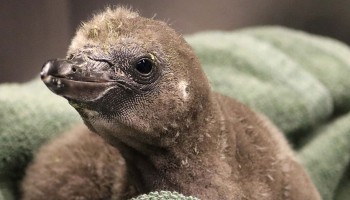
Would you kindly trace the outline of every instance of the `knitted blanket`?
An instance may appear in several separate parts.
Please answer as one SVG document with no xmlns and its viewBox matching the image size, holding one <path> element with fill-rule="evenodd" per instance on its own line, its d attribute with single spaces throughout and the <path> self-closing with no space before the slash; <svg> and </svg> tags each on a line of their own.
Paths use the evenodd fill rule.
<svg viewBox="0 0 350 200">
<path fill-rule="evenodd" d="M 192 35 L 186 38 L 196 51 L 211 82 L 214 90 L 235 98 L 245 103 L 254 109 L 267 115 L 286 135 L 295 148 L 302 163 L 308 171 L 324 199 L 329 200 L 333 199 L 342 200 L 350 199 L 350 78 L 350 49 L 345 45 L 335 40 L 279 27 L 260 27 L 230 32 L 205 32 Z M 51 93 L 38 78 L 25 84 L 0 84 L 0 200 L 9 200 L 16 199 L 18 192 L 16 188 L 23 174 L 25 168 L 41 145 L 54 136 L 62 132 L 81 120 L 75 110 L 69 106 L 65 100 Z M 159 191 L 137 197 L 133 200 L 155 199 L 192 200 L 196 197 L 186 197 L 175 192 Z"/>
</svg>

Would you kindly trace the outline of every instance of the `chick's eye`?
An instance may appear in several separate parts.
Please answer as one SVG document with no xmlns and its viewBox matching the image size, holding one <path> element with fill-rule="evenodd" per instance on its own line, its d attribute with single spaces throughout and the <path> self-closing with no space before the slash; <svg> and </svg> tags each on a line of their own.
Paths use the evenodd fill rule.
<svg viewBox="0 0 350 200">
<path fill-rule="evenodd" d="M 144 75 L 146 75 L 150 73 L 152 71 L 153 65 L 152 61 L 147 58 L 143 58 L 139 60 L 135 66 L 136 70 L 140 73 Z"/>
</svg>

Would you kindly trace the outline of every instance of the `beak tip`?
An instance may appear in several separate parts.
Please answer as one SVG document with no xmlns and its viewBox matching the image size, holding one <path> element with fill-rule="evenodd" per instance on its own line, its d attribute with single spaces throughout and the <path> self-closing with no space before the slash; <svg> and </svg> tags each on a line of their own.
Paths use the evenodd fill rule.
<svg viewBox="0 0 350 200">
<path fill-rule="evenodd" d="M 51 69 L 53 64 L 51 63 L 54 63 L 50 60 L 51 61 L 48 61 L 44 64 L 40 73 L 40 76 L 42 80 L 49 75 L 50 69 Z"/>
</svg>

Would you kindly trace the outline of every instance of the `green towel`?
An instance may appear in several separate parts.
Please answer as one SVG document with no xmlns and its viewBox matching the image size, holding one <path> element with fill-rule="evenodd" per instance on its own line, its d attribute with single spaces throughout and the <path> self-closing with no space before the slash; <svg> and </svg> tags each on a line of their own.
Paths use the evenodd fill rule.
<svg viewBox="0 0 350 200">
<path fill-rule="evenodd" d="M 350 81 L 346 76 L 350 74 L 350 52 L 348 47 L 337 41 L 279 27 L 263 27 L 230 32 L 207 32 L 191 35 L 186 38 L 196 51 L 215 90 L 227 95 L 238 99 L 268 116 L 291 138 L 301 140 L 303 145 L 298 151 L 299 158 L 307 169 L 325 200 L 345 200 L 350 198 L 350 89 Z M 67 129 L 73 124 L 81 120 L 78 115 L 63 98 L 53 95 L 37 77 L 34 81 L 23 84 L 4 84 L 0 86 L 0 200 L 5 199 L 12 200 L 16 194 L 14 185 L 23 174 L 25 168 L 38 148 L 46 141 Z M 136 200 L 145 199 L 192 199 L 196 197 L 185 197 L 180 194 L 162 191 L 148 194 L 135 198 Z"/>
<path fill-rule="evenodd" d="M 25 84 L 2 84 L 0 87 L 0 171 L 0 179 L 16 178 L 22 174 L 24 168 L 32 158 L 33 154 L 42 144 L 53 136 L 69 128 L 69 125 L 81 119 L 72 108 L 67 104 L 65 100 L 52 94 L 38 78 L 36 80 Z"/>
<path fill-rule="evenodd" d="M 335 120 L 335 121 L 320 128 L 320 130 L 316 131 L 314 138 L 298 152 L 301 161 L 308 170 L 317 187 L 324 198 L 325 199 L 334 199 L 333 193 L 334 194 L 342 178 L 346 174 L 346 170 L 350 162 L 350 113 L 345 116 Z M 347 189 L 350 189 L 349 185 Z"/>
<path fill-rule="evenodd" d="M 310 36 L 302 32 L 296 31 L 290 31 L 280 27 L 264 27 L 266 28 L 254 29 L 248 29 L 241 31 L 244 34 L 248 34 L 258 39 L 269 43 L 284 52 L 288 52 L 288 55 L 295 61 L 302 64 L 305 69 L 306 70 L 317 77 L 321 83 L 323 83 L 328 89 L 333 98 L 336 111 L 342 113 L 350 110 L 350 92 L 346 92 L 350 83 L 349 75 L 350 73 L 350 65 L 349 48 L 344 44 L 329 38 L 318 36 Z"/>
</svg>

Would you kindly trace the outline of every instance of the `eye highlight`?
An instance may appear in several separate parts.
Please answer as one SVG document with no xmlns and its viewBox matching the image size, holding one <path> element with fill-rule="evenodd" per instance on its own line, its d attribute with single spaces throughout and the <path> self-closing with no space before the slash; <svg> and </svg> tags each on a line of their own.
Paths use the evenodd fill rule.
<svg viewBox="0 0 350 200">
<path fill-rule="evenodd" d="M 136 63 L 135 68 L 138 72 L 144 75 L 148 75 L 152 70 L 153 66 L 153 62 L 148 58 L 142 58 Z"/>
</svg>

